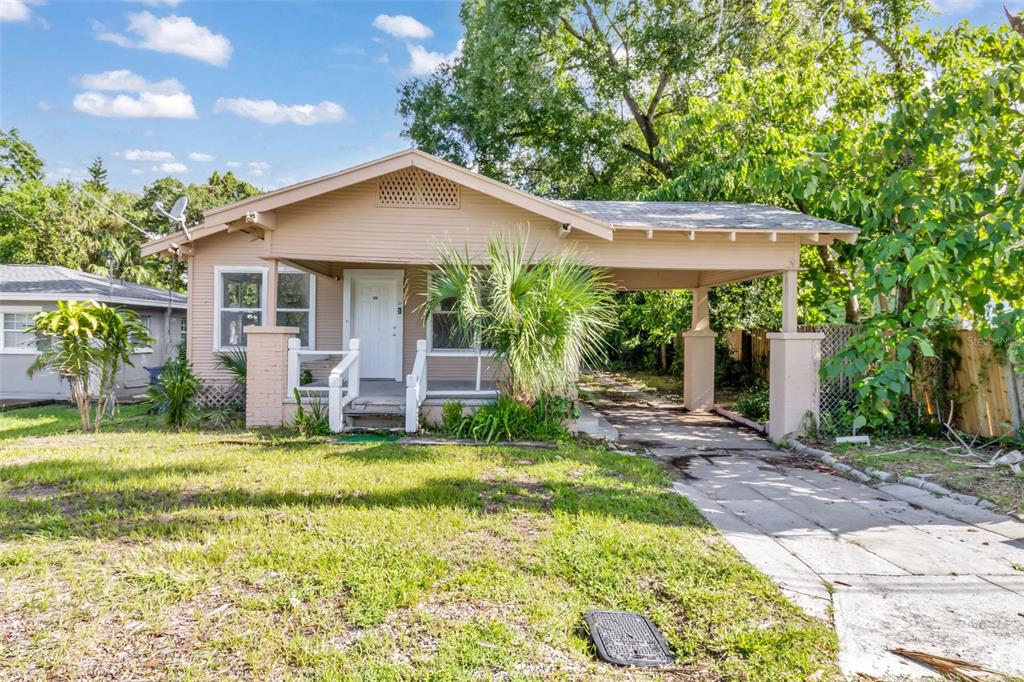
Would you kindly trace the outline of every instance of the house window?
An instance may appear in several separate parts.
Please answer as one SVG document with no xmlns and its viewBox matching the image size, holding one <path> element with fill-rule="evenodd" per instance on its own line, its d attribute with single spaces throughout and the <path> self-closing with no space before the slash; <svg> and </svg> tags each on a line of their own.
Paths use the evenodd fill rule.
<svg viewBox="0 0 1024 682">
<path fill-rule="evenodd" d="M 431 350 L 466 350 L 474 348 L 473 339 L 465 334 L 459 332 L 458 325 L 457 313 L 454 309 L 454 299 L 446 299 L 431 313 L 429 321 L 431 345 Z"/>
<path fill-rule="evenodd" d="M 0 313 L 0 327 L 2 331 L 0 335 L 0 349 L 9 352 L 35 352 L 35 335 L 24 330 L 33 325 L 34 313 L 9 313 Z"/>
<path fill-rule="evenodd" d="M 313 275 L 293 270 L 281 268 L 278 275 L 277 300 L 277 315 L 276 324 L 280 326 L 294 326 L 300 328 L 299 336 L 302 348 L 314 348 L 314 322 L 312 313 L 315 308 L 315 279 Z"/>
<path fill-rule="evenodd" d="M 246 337 L 243 330 L 246 326 L 262 324 L 265 301 L 266 268 L 261 268 L 216 269 L 217 288 L 216 293 L 215 342 L 218 350 L 245 347 Z"/>
<path fill-rule="evenodd" d="M 147 341 L 145 345 L 138 345 L 143 342 L 132 337 L 131 342 L 135 353 L 151 353 L 153 349 Z M 139 322 L 147 331 L 148 336 L 152 337 L 152 315 L 139 315 Z"/>
<path fill-rule="evenodd" d="M 182 317 L 179 321 L 179 345 L 183 345 L 187 346 L 187 317 Z"/>
</svg>

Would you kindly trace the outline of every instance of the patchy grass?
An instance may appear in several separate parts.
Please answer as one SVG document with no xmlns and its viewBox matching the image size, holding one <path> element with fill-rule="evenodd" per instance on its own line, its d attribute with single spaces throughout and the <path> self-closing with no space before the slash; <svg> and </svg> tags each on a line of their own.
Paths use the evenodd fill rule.
<svg viewBox="0 0 1024 682">
<path fill-rule="evenodd" d="M 78 412 L 64 404 L 53 404 L 44 406 L 0 411 L 0 442 L 18 438 L 43 436 L 77 432 L 81 431 L 81 422 Z M 162 417 L 146 414 L 151 404 L 141 403 L 120 406 L 113 419 L 104 419 L 101 427 L 101 431 L 110 431 L 157 428 L 165 424 Z"/>
<path fill-rule="evenodd" d="M 900 475 L 922 477 L 956 491 L 988 499 L 997 505 L 998 510 L 1024 518 L 1024 473 L 1016 475 L 1007 467 L 983 468 L 976 467 L 995 455 L 996 451 L 990 448 L 982 452 L 984 459 L 957 454 L 960 450 L 952 447 L 948 441 L 935 439 L 885 439 L 877 440 L 873 438 L 870 446 L 828 443 L 823 446 L 835 453 L 841 461 L 862 467 L 870 467 Z"/>
<path fill-rule="evenodd" d="M 494 447 L 411 448 L 388 443 L 281 442 L 268 446 L 238 444 L 249 434 L 123 432 L 11 438 L 9 434 L 43 426 L 28 415 L 1 414 L 0 424 L 0 521 L 0 678 L 348 679 L 619 678 L 634 674 L 596 662 L 581 627 L 587 609 L 614 608 L 646 612 L 662 629 L 690 679 L 804 679 L 820 670 L 835 676 L 836 641 L 829 627 L 800 613 L 769 580 L 740 559 L 684 499 L 667 491 L 665 474 L 651 461 L 568 445 L 557 451 L 528 451 Z"/>
<path fill-rule="evenodd" d="M 658 374 L 651 372 L 635 370 L 605 370 L 604 372 L 618 381 L 637 390 L 681 399 L 683 394 L 682 376 Z"/>
</svg>

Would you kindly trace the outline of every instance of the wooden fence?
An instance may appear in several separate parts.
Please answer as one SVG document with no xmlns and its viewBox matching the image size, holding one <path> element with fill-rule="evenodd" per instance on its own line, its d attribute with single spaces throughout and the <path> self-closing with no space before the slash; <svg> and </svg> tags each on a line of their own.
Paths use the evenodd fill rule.
<svg viewBox="0 0 1024 682">
<path fill-rule="evenodd" d="M 988 342 L 980 339 L 975 330 L 961 330 L 957 332 L 960 342 L 957 351 L 960 357 L 960 364 L 953 377 L 953 387 L 958 403 L 953 423 L 963 431 L 985 437 L 1008 435 L 1019 431 L 1024 423 L 1024 373 L 1005 364 L 994 354 Z M 744 363 L 763 380 L 768 381 L 770 345 L 765 331 L 730 331 L 725 334 L 733 358 Z M 918 398 L 930 414 L 941 414 L 945 420 L 949 408 L 945 405 L 936 406 L 931 395 L 926 390 Z M 833 392 L 822 386 L 823 409 Z M 823 359 L 839 348 L 823 348 Z M 801 331 L 824 331 L 820 328 L 802 328 Z"/>
</svg>

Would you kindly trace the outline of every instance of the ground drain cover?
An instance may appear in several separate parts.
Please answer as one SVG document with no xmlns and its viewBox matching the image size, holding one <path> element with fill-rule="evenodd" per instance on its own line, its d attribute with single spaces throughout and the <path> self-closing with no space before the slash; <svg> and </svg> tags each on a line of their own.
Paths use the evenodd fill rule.
<svg viewBox="0 0 1024 682">
<path fill-rule="evenodd" d="M 627 666 L 661 666 L 671 664 L 673 659 L 667 644 L 655 625 L 647 618 L 639 614 L 617 611 L 592 611 L 585 616 L 593 640 L 597 648 L 599 658 L 610 663 Z"/>
</svg>

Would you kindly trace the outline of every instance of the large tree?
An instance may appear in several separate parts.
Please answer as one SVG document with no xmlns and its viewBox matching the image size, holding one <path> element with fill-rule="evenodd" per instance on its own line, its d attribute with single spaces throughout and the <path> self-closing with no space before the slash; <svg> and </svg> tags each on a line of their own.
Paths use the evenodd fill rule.
<svg viewBox="0 0 1024 682">
<path fill-rule="evenodd" d="M 774 0 L 764 3 L 735 0 L 696 2 L 689 0 L 493 0 L 466 0 L 460 12 L 466 31 L 461 59 L 428 78 L 405 83 L 397 110 L 406 118 L 405 134 L 420 148 L 539 193 L 566 197 L 631 198 L 675 175 L 686 157 L 665 154 L 662 145 L 670 121 L 687 114 L 691 97 L 707 95 L 717 87 L 717 77 L 735 61 L 759 63 L 770 60 L 786 36 L 816 37 L 833 20 L 811 3 Z"/>
</svg>

